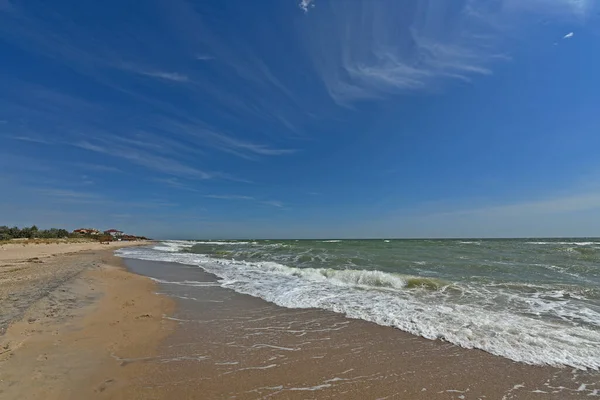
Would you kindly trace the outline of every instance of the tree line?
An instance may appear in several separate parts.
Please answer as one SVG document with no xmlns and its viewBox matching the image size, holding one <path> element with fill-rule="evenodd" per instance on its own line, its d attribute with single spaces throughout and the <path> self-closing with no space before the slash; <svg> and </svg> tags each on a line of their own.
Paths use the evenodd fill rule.
<svg viewBox="0 0 600 400">
<path fill-rule="evenodd" d="M 74 235 L 69 233 L 67 230 L 54 228 L 42 230 L 38 229 L 34 224 L 33 226 L 20 228 L 16 227 L 0 226 L 0 240 L 7 240 L 23 238 L 27 239 L 42 238 L 59 238 L 74 237 Z"/>
</svg>

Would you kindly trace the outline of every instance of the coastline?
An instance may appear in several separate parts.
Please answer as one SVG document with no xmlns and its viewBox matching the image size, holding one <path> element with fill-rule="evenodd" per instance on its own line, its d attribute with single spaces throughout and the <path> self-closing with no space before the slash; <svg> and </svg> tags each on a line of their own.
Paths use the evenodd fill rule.
<svg viewBox="0 0 600 400">
<path fill-rule="evenodd" d="M 317 398 L 350 399 L 376 398 L 385 399 L 477 399 L 482 398 L 537 399 L 592 398 L 600 395 L 600 375 L 596 372 L 521 364 L 477 350 L 464 349 L 445 342 L 428 340 L 398 330 L 319 309 L 289 309 L 220 287 L 215 276 L 196 266 L 114 257 L 115 246 L 61 248 L 54 253 L 36 246 L 37 258 L 28 253 L 17 259 L 7 251 L 0 255 L 0 293 L 6 293 L 6 275 L 18 277 L 12 290 L 32 286 L 36 289 L 25 293 L 30 303 L 18 321 L 12 323 L 0 340 L 0 397 L 8 399 L 155 399 L 178 398 L 296 399 Z M 25 300 L 11 296 L 0 296 L 0 306 Z M 181 286 L 180 281 L 193 282 Z"/>
<path fill-rule="evenodd" d="M 70 399 L 93 398 L 127 399 L 138 398 L 137 378 L 144 375 L 150 363 L 130 361 L 152 361 L 158 344 L 174 329 L 174 324 L 162 316 L 173 312 L 174 302 L 167 297 L 156 295 L 156 284 L 148 278 L 126 271 L 120 258 L 113 255 L 115 248 L 148 243 L 116 243 L 108 246 L 91 243 L 74 245 L 33 245 L 29 248 L 4 250 L 0 252 L 0 307 L 12 310 L 12 322 L 0 338 L 0 397 L 4 399 Z M 4 307 L 17 302 L 18 306 Z"/>
<path fill-rule="evenodd" d="M 177 323 L 177 328 L 159 347 L 160 358 L 168 362 L 145 374 L 142 393 L 148 398 L 198 398 L 199 392 L 209 399 L 301 399 L 312 398 L 343 399 L 540 399 L 593 398 L 600 395 L 600 374 L 596 371 L 588 371 L 523 364 L 476 349 L 467 349 L 439 340 L 428 340 L 391 327 L 386 327 L 321 309 L 305 308 L 283 308 L 258 298 L 242 294 L 220 287 L 215 276 L 196 266 L 165 262 L 125 259 L 131 271 L 152 277 L 159 282 L 159 291 L 177 300 L 177 306 L 170 320 Z"/>
</svg>

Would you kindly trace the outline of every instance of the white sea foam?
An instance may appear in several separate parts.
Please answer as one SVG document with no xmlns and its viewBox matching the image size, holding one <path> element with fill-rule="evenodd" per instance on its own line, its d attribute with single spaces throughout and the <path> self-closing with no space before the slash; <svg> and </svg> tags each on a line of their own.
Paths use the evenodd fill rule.
<svg viewBox="0 0 600 400">
<path fill-rule="evenodd" d="M 321 242 L 325 243 L 338 243 L 342 241 L 343 240 L 325 240 Z"/>
<path fill-rule="evenodd" d="M 291 308 L 321 308 L 387 326 L 392 326 L 429 339 L 442 339 L 466 348 L 477 348 L 524 363 L 596 369 L 600 369 L 600 310 L 589 306 L 563 291 L 548 287 L 538 286 L 519 292 L 506 285 L 445 284 L 434 281 L 429 286 L 427 279 L 406 276 L 378 271 L 340 270 L 312 268 L 295 268 L 272 262 L 249 262 L 215 259 L 200 254 L 171 252 L 140 248 L 125 248 L 116 253 L 122 256 L 134 258 L 195 264 L 218 276 L 223 287 L 265 299 L 278 305 Z M 424 283 L 424 287 L 410 285 L 411 280 Z M 170 283 L 186 285 L 186 281 Z M 199 284 L 190 282 L 190 287 Z"/>
<path fill-rule="evenodd" d="M 188 280 L 180 281 L 168 281 L 150 277 L 150 279 L 156 282 L 164 284 L 169 284 L 185 286 L 207 287 L 211 287 L 220 286 L 217 282 L 213 282 L 193 281 Z"/>
<path fill-rule="evenodd" d="M 186 248 L 191 248 L 195 243 L 188 241 L 180 241 L 175 240 L 171 241 L 160 242 L 161 244 L 152 248 L 159 251 L 174 252 L 178 252 Z"/>
<path fill-rule="evenodd" d="M 222 241 L 196 241 L 191 243 L 193 244 L 191 245 L 198 244 L 219 245 L 232 245 L 251 244 L 257 244 L 257 242 L 238 241 L 234 242 Z"/>
</svg>

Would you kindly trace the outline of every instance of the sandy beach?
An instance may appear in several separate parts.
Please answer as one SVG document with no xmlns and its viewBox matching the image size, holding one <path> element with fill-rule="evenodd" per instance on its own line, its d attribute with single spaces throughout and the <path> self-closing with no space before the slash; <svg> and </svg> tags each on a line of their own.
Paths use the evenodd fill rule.
<svg viewBox="0 0 600 400">
<path fill-rule="evenodd" d="M 81 244 L 5 246 L 0 250 L 0 307 L 5 330 L 0 338 L 0 399 L 13 399 L 304 399 L 544 399 L 593 398 L 600 395 L 600 379 L 597 373 L 565 368 L 540 367 L 519 363 L 478 350 L 469 350 L 441 341 L 432 341 L 391 328 L 317 309 L 287 309 L 219 286 L 216 277 L 195 266 L 171 263 L 118 258 L 112 254 L 118 247 L 139 244 Z"/>
<path fill-rule="evenodd" d="M 0 338 L 0 399 L 71 399 L 94 398 L 128 399 L 136 398 L 136 377 L 144 374 L 145 363 L 138 363 L 122 368 L 127 359 L 151 357 L 159 342 L 167 336 L 173 326 L 170 321 L 163 319 L 163 314 L 171 312 L 174 304 L 170 299 L 155 294 L 155 285 L 151 280 L 128 272 L 122 267 L 121 260 L 112 254 L 116 248 L 141 244 L 116 242 L 106 246 L 95 243 L 18 245 L 5 245 L 0 248 L 0 305 L 3 334 Z"/>
</svg>

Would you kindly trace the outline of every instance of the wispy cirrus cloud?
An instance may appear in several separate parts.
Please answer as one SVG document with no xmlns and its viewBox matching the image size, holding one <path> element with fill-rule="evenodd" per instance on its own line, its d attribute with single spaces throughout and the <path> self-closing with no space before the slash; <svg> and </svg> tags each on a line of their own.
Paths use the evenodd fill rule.
<svg viewBox="0 0 600 400">
<path fill-rule="evenodd" d="M 569 18 L 586 19 L 598 4 L 595 0 L 530 0 L 526 1 L 514 0 L 497 0 L 497 3 L 507 12 L 526 12 L 556 16 L 562 18 Z M 476 0 L 471 0 L 471 3 L 476 3 Z"/>
<path fill-rule="evenodd" d="M 111 147 L 95 144 L 88 141 L 82 141 L 73 144 L 75 147 L 123 159 L 146 168 L 170 175 L 181 176 L 185 176 L 197 179 L 211 179 L 218 175 L 200 170 L 194 167 L 183 164 L 179 161 L 133 148 L 115 147 Z"/>
<path fill-rule="evenodd" d="M 499 60 L 509 59 L 502 49 L 502 43 L 514 28 L 512 23 L 522 14 L 533 12 L 542 15 L 558 15 L 564 18 L 574 17 L 579 18 L 587 16 L 594 7 L 591 1 L 583 0 L 495 0 L 488 2 L 469 0 L 460 2 L 419 0 L 404 1 L 386 0 L 376 1 L 365 0 L 351 2 L 321 1 L 317 10 L 310 13 L 301 25 L 302 34 L 315 67 L 330 95 L 339 104 L 346 105 L 358 100 L 375 99 L 391 94 L 427 90 L 437 87 L 445 80 L 455 80 L 470 81 L 473 77 L 492 74 L 492 66 Z M 304 0 L 299 6 L 306 12 L 315 2 Z"/>
<path fill-rule="evenodd" d="M 82 168 L 87 169 L 92 171 L 101 172 L 121 173 L 124 172 L 120 169 L 114 166 L 100 164 L 82 163 L 77 163 L 73 165 L 79 168 Z"/>
<path fill-rule="evenodd" d="M 139 72 L 139 74 L 146 76 L 152 77 L 178 82 L 186 82 L 189 80 L 188 76 L 178 73 L 171 72 L 151 71 L 144 72 Z"/>
<path fill-rule="evenodd" d="M 205 195 L 204 197 L 213 199 L 230 200 L 236 201 L 237 200 L 246 201 L 250 201 L 255 202 L 259 204 L 268 205 L 273 207 L 282 208 L 285 206 L 282 202 L 275 200 L 264 200 L 258 199 L 252 196 L 238 195 L 212 195 Z"/>
<path fill-rule="evenodd" d="M 203 197 L 215 199 L 232 200 L 255 200 L 255 198 L 250 196 L 236 195 L 206 195 Z"/>
<path fill-rule="evenodd" d="M 192 116 L 183 116 L 179 117 L 162 117 L 152 122 L 153 127 L 160 130 L 161 133 L 167 133 L 172 137 L 176 137 L 181 140 L 185 139 L 196 148 L 211 148 L 246 159 L 252 160 L 262 156 L 277 156 L 290 155 L 295 153 L 299 150 L 291 148 L 282 148 L 262 143 L 258 143 L 245 139 L 240 139 L 229 134 L 217 130 L 206 123 Z"/>
<path fill-rule="evenodd" d="M 43 138 L 38 137 L 24 136 L 13 136 L 8 138 L 12 139 L 27 142 L 43 144 L 50 144 L 50 142 Z"/>
<path fill-rule="evenodd" d="M 6 4 L 11 6 L 11 14 L 0 15 L 0 36 L 9 43 L 24 50 L 63 65 L 109 90 L 125 104 L 134 104 L 138 111 L 155 115 L 166 115 L 180 123 L 203 116 L 215 116 L 212 119 L 234 121 L 227 133 L 220 129 L 208 129 L 210 133 L 190 144 L 196 149 L 209 147 L 246 159 L 293 154 L 296 150 L 290 147 L 270 143 L 271 137 L 279 140 L 282 135 L 299 135 L 301 131 L 297 122 L 304 117 L 297 112 L 305 106 L 269 62 L 264 61 L 243 38 L 224 38 L 218 22 L 197 11 L 191 2 L 185 0 L 161 1 L 140 5 L 145 15 L 151 15 L 161 23 L 161 29 L 143 19 L 117 26 L 111 31 L 96 32 L 92 24 L 83 23 L 88 14 L 79 16 L 78 11 L 62 4 L 32 4 L 2 0 Z M 38 101 L 36 108 L 29 105 L 10 106 L 17 112 L 64 125 L 78 120 L 83 127 L 91 124 L 110 125 L 115 115 L 123 113 L 112 104 L 103 104 L 103 112 L 79 112 L 68 107 L 59 107 L 55 101 Z M 257 122 L 266 126 L 250 138 L 231 134 Z M 128 118 L 122 128 L 128 132 L 119 136 L 128 137 L 141 127 L 131 123 L 134 118 Z M 171 91 L 179 101 L 175 103 L 164 100 L 164 89 Z M 214 83 L 224 78 L 233 84 L 229 86 Z M 127 74 L 149 79 L 128 79 Z M 208 108 L 212 111 L 205 114 L 197 111 Z M 213 121 L 202 121 L 202 125 L 216 124 Z M 19 85 L 13 85 L 18 96 Z M 95 14 L 92 4 L 89 14 Z M 26 102 L 33 102 L 36 98 L 28 98 Z M 0 91 L 5 89 L 0 81 Z M 193 123 L 194 129 L 201 124 Z M 195 61 L 216 61 L 199 63 Z"/>
<path fill-rule="evenodd" d="M 294 149 L 276 148 L 263 144 L 258 144 L 240 140 L 224 134 L 209 130 L 201 130 L 199 135 L 203 136 L 211 142 L 213 146 L 223 151 L 237 155 L 243 158 L 252 158 L 257 155 L 262 156 L 278 156 L 292 154 L 298 151 Z"/>
<path fill-rule="evenodd" d="M 176 72 L 172 72 L 162 71 L 150 69 L 146 69 L 136 66 L 132 64 L 125 63 L 120 66 L 121 69 L 140 75 L 148 77 L 157 78 L 164 80 L 178 82 L 188 82 L 190 78 L 186 75 L 181 73 Z"/>
<path fill-rule="evenodd" d="M 487 40 L 474 40 L 469 22 L 460 17 L 461 7 L 458 3 L 421 1 L 402 2 L 384 1 L 333 2 L 321 3 L 317 12 L 310 13 L 304 27 L 304 36 L 316 69 L 331 96 L 337 103 L 344 104 L 363 99 L 372 99 L 393 93 L 426 89 L 443 78 L 469 80 L 472 75 L 492 73 L 488 65 L 495 52 L 490 50 Z M 326 29 L 330 34 L 324 35 Z"/>
<path fill-rule="evenodd" d="M 127 200 L 111 198 L 104 195 L 90 192 L 86 192 L 60 188 L 25 188 L 25 189 L 42 195 L 61 203 L 88 205 L 131 207 L 156 208 L 177 206 L 177 204 L 171 202 L 158 199 L 134 200 Z"/>
<path fill-rule="evenodd" d="M 82 192 L 71 190 L 66 189 L 46 188 L 41 188 L 39 189 L 35 189 L 35 191 L 45 196 L 49 196 L 62 198 L 73 199 L 100 199 L 101 197 L 99 195 L 87 192 Z"/>
<path fill-rule="evenodd" d="M 172 178 L 153 178 L 152 181 L 157 182 L 176 189 L 190 191 L 194 192 L 198 192 L 198 190 L 190 185 L 176 178 L 170 177 Z"/>
<path fill-rule="evenodd" d="M 268 205 L 279 208 L 283 208 L 284 206 L 284 204 L 282 202 L 278 201 L 263 201 L 260 203 L 267 205 Z"/>
</svg>

